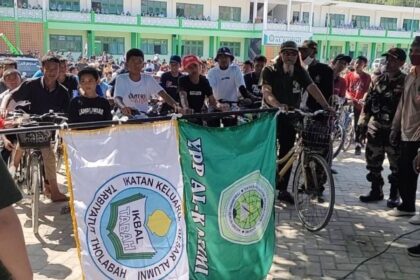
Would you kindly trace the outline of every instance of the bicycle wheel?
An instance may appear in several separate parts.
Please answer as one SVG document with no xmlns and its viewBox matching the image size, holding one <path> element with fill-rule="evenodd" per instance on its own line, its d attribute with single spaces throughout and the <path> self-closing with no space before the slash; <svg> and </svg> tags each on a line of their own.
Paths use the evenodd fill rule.
<svg viewBox="0 0 420 280">
<path fill-rule="evenodd" d="M 30 155 L 30 171 L 29 175 L 30 181 L 29 180 L 31 194 L 31 198 L 32 222 L 33 231 L 36 235 L 38 233 L 39 219 L 38 221 L 39 215 L 39 205 L 40 191 L 42 182 L 41 165 L 40 158 L 35 154 Z"/>
<path fill-rule="evenodd" d="M 354 130 L 353 121 L 351 118 L 350 120 L 346 127 L 345 132 L 345 136 L 344 140 L 343 147 L 342 146 L 343 151 L 347 151 L 353 142 L 354 138 Z"/>
<path fill-rule="evenodd" d="M 293 183 L 295 206 L 300 220 L 307 230 L 314 232 L 321 230 L 328 224 L 333 212 L 335 200 L 335 190 L 334 183 L 330 168 L 324 158 L 317 154 L 308 154 L 303 156 L 296 169 L 294 176 Z"/>
<path fill-rule="evenodd" d="M 337 157 L 343 147 L 345 139 L 345 131 L 343 127 L 339 124 L 336 124 L 334 130 L 334 132 L 332 136 L 332 152 L 333 158 Z"/>
</svg>

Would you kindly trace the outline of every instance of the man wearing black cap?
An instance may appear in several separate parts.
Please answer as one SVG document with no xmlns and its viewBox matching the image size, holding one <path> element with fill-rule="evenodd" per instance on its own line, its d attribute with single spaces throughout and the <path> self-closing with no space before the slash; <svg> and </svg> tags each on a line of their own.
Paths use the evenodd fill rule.
<svg viewBox="0 0 420 280">
<path fill-rule="evenodd" d="M 161 86 L 175 101 L 179 103 L 180 101 L 179 93 L 178 92 L 179 78 L 183 76 L 180 72 L 181 61 L 181 57 L 177 55 L 172 55 L 169 61 L 170 71 L 162 74 L 160 81 Z M 166 102 L 162 107 L 162 112 L 160 113 L 166 114 L 171 108 Z"/>
<path fill-rule="evenodd" d="M 359 119 L 363 104 L 364 97 L 368 90 L 371 82 L 371 76 L 363 71 L 368 62 L 367 58 L 363 56 L 359 56 L 356 60 L 355 65 L 355 71 L 350 72 L 344 77 L 346 81 L 347 85 L 346 97 L 351 100 L 354 106 L 354 120 L 356 125 L 355 134 L 355 140 L 356 144 L 355 151 L 355 155 L 361 155 L 361 143 L 359 129 L 357 128 L 357 124 Z"/>
<path fill-rule="evenodd" d="M 394 208 L 400 204 L 398 189 L 398 185 L 400 181 L 398 169 L 398 162 L 400 154 L 399 147 L 392 146 L 389 141 L 389 136 L 393 119 L 401 96 L 404 89 L 404 83 L 406 75 L 399 70 L 404 64 L 406 59 L 406 55 L 405 51 L 399 48 L 391 48 L 388 52 L 384 54 L 386 61 L 384 73 L 378 76 L 372 84 L 366 96 L 364 106 L 359 120 L 358 127 L 362 137 L 367 137 L 366 149 L 365 153 L 368 172 L 367 180 L 371 182 L 371 190 L 369 194 L 360 196 L 360 202 L 369 202 L 382 200 L 384 196 L 382 189 L 384 181 L 381 175 L 382 167 L 386 152 L 390 164 L 391 174 L 387 177 L 391 186 L 390 191 L 390 195 L 386 205 L 390 208 Z"/>
<path fill-rule="evenodd" d="M 302 67 L 299 58 L 298 60 L 299 51 L 296 43 L 292 41 L 285 41 L 281 46 L 279 57 L 274 65 L 263 69 L 261 81 L 263 97 L 266 104 L 272 107 L 288 109 L 293 108 L 299 108 L 301 101 L 301 93 L 306 90 L 325 109 L 330 109 L 329 105 L 318 88 L 314 83 L 306 70 Z M 277 136 L 280 147 L 279 154 L 279 159 L 287 154 L 294 144 L 296 133 L 292 119 L 287 115 L 279 115 L 277 125 Z M 284 176 L 282 180 L 277 183 L 277 189 L 279 190 L 278 199 L 293 204 L 294 202 L 292 195 L 287 190 L 288 183 L 290 176 L 290 169 Z"/>
<path fill-rule="evenodd" d="M 221 47 L 218 51 L 215 60 L 218 64 L 218 65 L 210 69 L 207 76 L 211 87 L 212 87 L 214 96 L 218 102 L 223 103 L 223 101 L 234 102 L 238 102 L 238 90 L 243 98 L 249 99 L 250 95 L 246 89 L 244 79 L 240 69 L 236 64 L 232 64 L 234 57 L 229 48 L 225 47 Z M 236 120 L 224 119 L 223 122 L 225 126 L 232 126 L 236 124 Z M 231 110 L 229 105 L 225 104 L 220 104 L 218 107 L 226 111 Z"/>
<path fill-rule="evenodd" d="M 350 63 L 352 59 L 351 57 L 343 54 L 338 54 L 334 59 L 331 64 L 331 68 L 333 71 L 333 83 L 334 87 L 333 91 L 333 95 L 341 99 L 345 99 L 346 89 L 346 83 L 345 79 L 341 77 L 341 73 L 347 68 Z"/>
</svg>

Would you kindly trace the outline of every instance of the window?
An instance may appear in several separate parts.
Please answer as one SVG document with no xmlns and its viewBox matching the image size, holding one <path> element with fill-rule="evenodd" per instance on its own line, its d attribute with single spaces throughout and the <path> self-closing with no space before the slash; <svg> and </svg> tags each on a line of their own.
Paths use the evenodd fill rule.
<svg viewBox="0 0 420 280">
<path fill-rule="evenodd" d="M 309 12 L 302 12 L 302 19 L 300 19 L 300 12 L 298 11 L 294 11 L 293 14 L 292 19 L 292 23 L 299 23 L 297 22 L 309 23 Z"/>
<path fill-rule="evenodd" d="M 29 8 L 28 5 L 28 0 L 17 0 L 17 7 L 20 8 Z M 1 0 L 0 0 L 0 4 L 1 2 Z M 1 3 L 0 5 L 1 7 Z"/>
<path fill-rule="evenodd" d="M 67 51 L 76 52 L 82 52 L 82 36 L 70 35 L 51 35 L 49 36 L 50 40 L 50 49 L 57 52 L 69 52 Z"/>
<path fill-rule="evenodd" d="M 225 42 L 221 41 L 220 44 L 221 47 L 227 47 L 231 50 L 232 54 L 236 57 L 236 56 L 240 56 L 241 44 L 240 42 Z"/>
<path fill-rule="evenodd" d="M 370 17 L 368 16 L 361 16 L 353 15 L 352 18 L 352 23 L 353 27 L 358 28 L 368 28 L 370 25 Z"/>
<path fill-rule="evenodd" d="M 204 17 L 203 12 L 204 7 L 203 5 L 195 4 L 177 3 L 176 6 L 176 15 L 177 17 L 194 18 L 202 18 Z"/>
<path fill-rule="evenodd" d="M 188 41 L 183 41 L 182 51 L 182 55 L 193 54 L 197 56 L 202 57 L 204 52 L 203 51 L 203 45 L 204 45 L 203 41 L 199 41 L 187 40 Z"/>
<path fill-rule="evenodd" d="M 396 30 L 397 28 L 397 18 L 393 18 L 381 17 L 380 20 L 380 26 L 385 29 L 390 30 Z"/>
<path fill-rule="evenodd" d="M 14 1 L 12 0 L 0 0 L 0 6 L 3 7 L 13 7 L 14 5 Z"/>
<path fill-rule="evenodd" d="M 141 44 L 141 48 L 145 55 L 146 54 L 152 55 L 156 54 L 167 55 L 168 53 L 168 40 L 164 39 L 142 39 Z"/>
<path fill-rule="evenodd" d="M 123 0 L 92 0 L 92 10 L 98 13 L 109 14 L 120 14 L 124 12 L 123 5 Z"/>
<path fill-rule="evenodd" d="M 156 16 L 163 15 L 165 18 L 167 15 L 167 3 L 162 1 L 142 0 L 141 3 L 141 13 L 145 15 Z"/>
<path fill-rule="evenodd" d="M 403 29 L 406 31 L 413 31 L 415 32 L 419 30 L 419 20 L 404 19 L 403 22 Z"/>
<path fill-rule="evenodd" d="M 50 0 L 49 2 L 49 6 L 50 10 L 57 11 L 80 11 L 80 1 L 78 0 Z"/>
<path fill-rule="evenodd" d="M 104 51 L 109 54 L 118 55 L 122 55 L 125 53 L 124 42 L 124 38 L 120 37 L 95 37 L 95 54 L 97 55 L 101 55 Z"/>
<path fill-rule="evenodd" d="M 235 7 L 219 6 L 219 18 L 220 20 L 229 21 L 240 21 L 241 19 L 241 8 Z"/>
<path fill-rule="evenodd" d="M 343 14 L 328 14 L 327 12 L 326 16 L 325 25 L 327 28 L 328 26 L 335 27 L 339 27 L 344 25 L 344 21 L 345 15 Z"/>
</svg>

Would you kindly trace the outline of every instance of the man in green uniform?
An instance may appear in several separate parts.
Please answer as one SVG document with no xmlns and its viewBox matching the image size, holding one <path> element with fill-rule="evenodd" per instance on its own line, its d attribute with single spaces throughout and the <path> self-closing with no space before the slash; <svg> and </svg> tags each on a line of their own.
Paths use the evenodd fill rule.
<svg viewBox="0 0 420 280">
<path fill-rule="evenodd" d="M 399 70 L 404 64 L 407 57 L 405 51 L 399 48 L 391 48 L 385 55 L 386 59 L 385 71 L 374 80 L 371 85 L 366 98 L 366 102 L 364 107 L 358 124 L 362 135 L 367 135 L 366 153 L 365 153 L 368 172 L 367 180 L 371 182 L 371 190 L 369 194 L 360 196 L 360 201 L 365 202 L 370 202 L 382 200 L 384 196 L 382 189 L 384 181 L 381 175 L 382 167 L 386 152 L 390 165 L 391 173 L 388 178 L 391 187 L 390 195 L 386 205 L 390 208 L 394 208 L 400 204 L 400 200 L 398 190 L 399 175 L 398 168 L 398 162 L 400 154 L 399 147 L 392 146 L 389 141 L 389 135 L 391 131 L 391 126 L 399 101 L 404 89 L 404 83 L 406 75 Z"/>
</svg>

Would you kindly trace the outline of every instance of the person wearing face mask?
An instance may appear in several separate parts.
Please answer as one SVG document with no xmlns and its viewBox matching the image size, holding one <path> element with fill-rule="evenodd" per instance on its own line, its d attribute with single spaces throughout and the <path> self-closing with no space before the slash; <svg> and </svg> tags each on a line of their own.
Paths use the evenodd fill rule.
<svg viewBox="0 0 420 280">
<path fill-rule="evenodd" d="M 320 90 L 326 100 L 330 100 L 333 93 L 333 72 L 331 68 L 326 64 L 321 63 L 317 61 L 315 57 L 317 53 L 317 43 L 311 40 L 305 40 L 299 48 L 299 50 L 303 64 L 306 68 L 310 76 L 314 82 Z M 319 105 L 313 97 L 309 96 L 306 91 L 303 96 L 302 101 L 303 107 L 305 107 L 311 111 L 322 109 L 321 105 Z"/>
<path fill-rule="evenodd" d="M 286 110 L 300 107 L 302 92 L 306 90 L 321 105 L 323 109 L 331 110 L 330 106 L 316 85 L 312 80 L 307 71 L 303 68 L 299 59 L 299 52 L 297 44 L 293 41 L 284 41 L 281 46 L 279 57 L 273 66 L 269 66 L 264 68 L 261 75 L 260 83 L 262 90 L 264 101 L 269 107 L 280 108 Z M 288 153 L 295 143 L 296 131 L 294 125 L 294 120 L 292 116 L 280 114 L 277 120 L 277 138 L 280 146 L 278 158 L 281 158 Z M 277 182 L 276 187 L 279 191 L 277 198 L 282 201 L 294 204 L 294 200 L 291 194 L 287 190 L 291 169 L 284 176 L 282 180 Z"/>
<path fill-rule="evenodd" d="M 417 154 L 420 147 L 420 36 L 416 36 L 411 46 L 409 55 L 411 63 L 415 68 L 406 76 L 403 94 L 398 105 L 396 113 L 392 123 L 390 138 L 391 145 L 395 146 L 400 145 L 400 158 L 398 163 L 399 171 L 399 190 L 402 201 L 400 205 L 388 213 L 393 216 L 412 216 L 416 214 L 415 210 L 416 195 L 418 175 L 413 168 L 413 161 Z M 416 215 L 409 220 L 410 223 L 420 225 L 420 216 Z"/>
<path fill-rule="evenodd" d="M 361 195 L 359 199 L 364 203 L 379 201 L 383 199 L 384 195 L 382 190 L 384 183 L 381 173 L 383 169 L 383 162 L 386 154 L 390 164 L 391 174 L 387 177 L 390 184 L 390 194 L 387 203 L 387 207 L 394 208 L 400 204 L 398 189 L 398 185 L 400 181 L 398 167 L 398 162 L 400 154 L 399 147 L 390 145 L 389 138 L 391 124 L 404 88 L 404 83 L 406 75 L 400 71 L 407 57 L 405 51 L 400 48 L 392 48 L 386 53 L 382 55 L 386 57 L 384 72 L 374 79 L 365 98 L 365 103 L 358 124 L 362 138 L 367 137 L 365 157 L 366 155 L 366 167 L 369 172 L 366 177 L 371 184 L 371 191 L 366 195 Z"/>
</svg>

